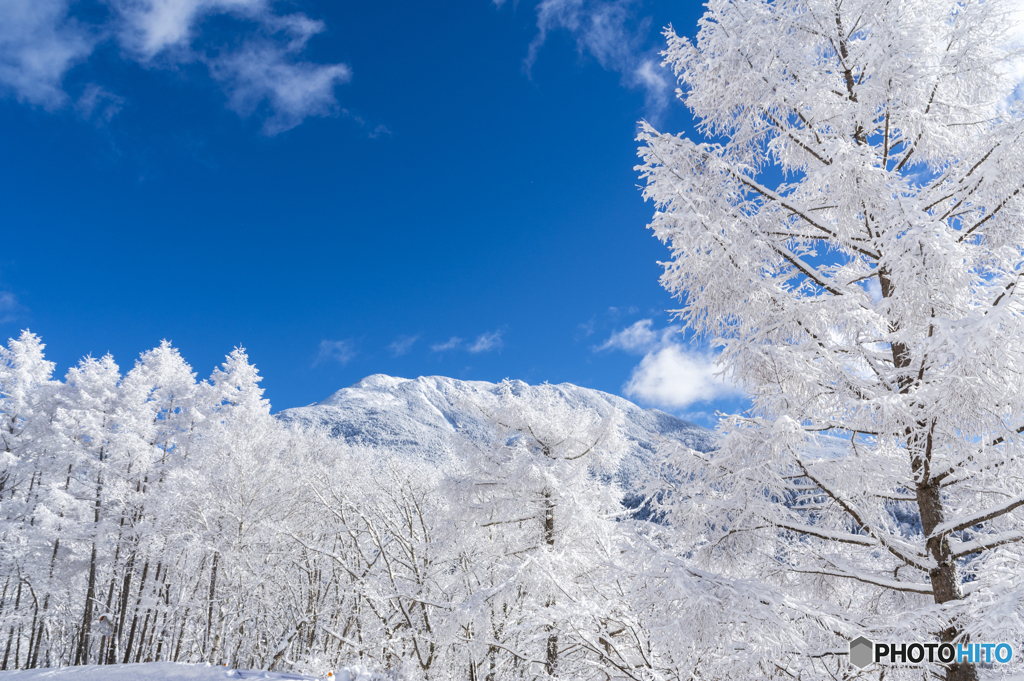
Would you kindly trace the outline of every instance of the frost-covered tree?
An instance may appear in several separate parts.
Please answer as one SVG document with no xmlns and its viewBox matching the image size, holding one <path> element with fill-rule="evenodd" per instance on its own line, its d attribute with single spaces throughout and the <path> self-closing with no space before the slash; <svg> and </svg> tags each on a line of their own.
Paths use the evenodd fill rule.
<svg viewBox="0 0 1024 681">
<path fill-rule="evenodd" d="M 338 570 L 333 581 L 339 617 L 324 632 L 344 646 L 350 656 L 413 678 L 449 678 L 453 664 L 453 641 L 441 630 L 452 605 L 465 594 L 458 586 L 454 566 L 459 550 L 459 538 L 451 531 L 453 510 L 438 489 L 439 470 L 426 464 L 408 461 L 392 454 L 361 449 L 333 449 L 331 461 L 309 480 L 309 494 L 321 504 L 315 515 L 327 523 L 307 524 L 296 538 L 305 549 L 330 557 Z"/>
<path fill-rule="evenodd" d="M 478 394 L 475 405 L 492 430 L 485 442 L 465 441 L 463 469 L 453 488 L 457 507 L 466 510 L 457 520 L 467 538 L 466 573 L 468 590 L 488 597 L 460 613 L 478 674 L 493 674 L 497 652 L 523 668 L 519 672 L 583 679 L 592 661 L 577 639 L 580 629 L 597 629 L 600 623 L 589 617 L 589 603 L 614 561 L 619 548 L 617 520 L 622 516 L 621 492 L 611 479 L 625 448 L 619 412 L 572 404 L 556 386 L 542 385 L 523 395 L 524 384 L 505 380 L 494 394 Z"/>
<path fill-rule="evenodd" d="M 334 606 L 320 617 L 323 633 L 351 659 L 412 678 L 433 679 L 465 678 L 472 681 L 549 678 L 607 678 L 598 657 L 580 638 L 600 639 L 607 597 L 598 586 L 615 580 L 614 563 L 622 547 L 620 489 L 609 479 L 623 450 L 619 414 L 571 403 L 571 398 L 552 385 L 533 388 L 507 381 L 494 392 L 480 390 L 466 397 L 466 407 L 482 417 L 454 451 L 436 452 L 432 463 L 414 461 L 399 453 L 317 444 L 315 434 L 306 441 L 312 450 L 302 489 L 312 504 L 291 526 L 290 535 L 305 552 L 328 558 L 334 573 L 327 580 Z"/>
<path fill-rule="evenodd" d="M 37 513 L 46 514 L 46 485 L 53 482 L 47 454 L 49 429 L 53 397 L 60 384 L 50 379 L 55 364 L 44 359 L 44 345 L 38 336 L 25 330 L 17 340 L 10 339 L 6 348 L 0 347 L 0 548 L 0 571 L 4 580 L 0 598 L 0 618 L 3 650 L 0 669 L 8 669 L 12 659 L 15 665 L 22 656 L 31 660 L 40 626 L 38 618 L 41 604 L 32 577 L 42 561 L 39 552 L 43 523 L 36 527 Z"/>
<path fill-rule="evenodd" d="M 203 600 L 194 602 L 193 610 L 202 659 L 215 663 L 242 659 L 250 667 L 263 656 L 266 667 L 274 667 L 285 653 L 276 643 L 283 636 L 288 637 L 302 619 L 302 610 L 289 596 L 299 589 L 300 575 L 287 569 L 293 564 L 278 533 L 293 506 L 289 503 L 300 477 L 286 468 L 289 439 L 280 424 L 270 414 L 270 405 L 258 384 L 262 379 L 242 348 L 236 348 L 200 387 L 198 400 L 204 413 L 191 454 L 191 462 L 175 470 L 167 492 L 174 509 L 161 521 L 158 535 L 188 549 L 177 567 L 187 576 L 204 575 Z"/>
<path fill-rule="evenodd" d="M 783 676 L 825 666 L 837 673 L 834 651 L 860 632 L 879 639 L 1021 641 L 1022 579 L 1024 480 L 1020 459 L 1024 417 L 1022 306 L 1024 244 L 1024 125 L 1007 38 L 1012 6 L 999 0 L 711 0 L 693 43 L 669 30 L 666 58 L 680 80 L 679 96 L 697 118 L 697 141 L 643 127 L 640 171 L 657 210 L 650 228 L 672 251 L 661 282 L 685 303 L 679 313 L 691 329 L 721 345 L 720 367 L 747 390 L 754 404 L 749 414 L 722 422 L 722 447 L 711 457 L 684 452 L 674 461 L 692 484 L 673 495 L 670 520 L 695 545 L 694 563 L 732 577 L 752 578 L 806 604 L 807 618 L 798 626 L 803 648 L 762 654 L 758 674 Z M 949 680 L 976 679 L 979 670 L 967 663 L 929 667 Z M 817 433 L 843 435 L 849 450 L 829 454 L 813 441 Z"/>
</svg>

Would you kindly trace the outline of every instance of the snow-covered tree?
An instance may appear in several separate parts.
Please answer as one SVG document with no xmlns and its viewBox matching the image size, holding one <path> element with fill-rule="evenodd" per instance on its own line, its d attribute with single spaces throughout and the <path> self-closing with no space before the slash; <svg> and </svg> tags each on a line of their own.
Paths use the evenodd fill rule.
<svg viewBox="0 0 1024 681">
<path fill-rule="evenodd" d="M 835 652 L 860 633 L 879 639 L 1020 641 L 1024 573 L 1018 569 L 1024 537 L 1021 435 L 1024 431 L 1024 305 L 1024 111 L 1015 95 L 1014 55 L 1006 46 L 1012 6 L 999 0 L 711 0 L 694 43 L 669 30 L 666 60 L 679 76 L 681 98 L 697 118 L 699 140 L 660 133 L 645 123 L 640 137 L 644 194 L 658 208 L 650 228 L 672 251 L 661 282 L 685 303 L 679 313 L 691 329 L 721 346 L 720 368 L 746 388 L 754 404 L 749 414 L 722 422 L 722 446 L 713 456 L 679 453 L 675 480 L 687 480 L 671 497 L 669 519 L 694 547 L 693 563 L 725 576 L 750 579 L 802 601 L 810 619 L 798 620 L 803 649 L 761 656 L 757 675 L 841 674 Z M 978 678 L 974 664 L 929 665 L 949 681 Z M 850 443 L 846 451 L 823 452 L 817 433 L 843 435 Z M 731 640 L 709 655 L 732 656 Z"/>
<path fill-rule="evenodd" d="M 38 336 L 25 330 L 17 340 L 10 339 L 6 348 L 0 346 L 0 547 L 0 573 L 4 582 L 0 599 L 0 643 L 3 647 L 0 669 L 15 668 L 23 657 L 31 662 L 35 648 L 34 643 L 42 628 L 38 620 L 41 604 L 34 569 L 46 560 L 40 557 L 41 527 L 36 527 L 37 512 L 47 516 L 45 504 L 46 485 L 53 483 L 47 452 L 49 423 L 52 410 L 52 399 L 60 384 L 50 379 L 55 364 L 44 359 L 44 345 Z"/>
<path fill-rule="evenodd" d="M 294 628 L 296 608 L 279 597 L 296 586 L 297 574 L 285 574 L 291 562 L 277 533 L 290 508 L 288 492 L 298 484 L 298 477 L 284 468 L 289 441 L 281 425 L 270 414 L 270 405 L 258 384 L 262 379 L 242 348 L 236 348 L 200 389 L 199 405 L 204 412 L 188 465 L 175 469 L 168 493 L 175 507 L 160 524 L 159 534 L 188 548 L 178 569 L 193 580 L 198 573 L 209 580 L 202 599 L 193 603 L 202 660 L 217 663 L 242 659 L 251 666 L 262 656 L 269 667 L 281 659 L 266 649 L 269 641 Z"/>
<path fill-rule="evenodd" d="M 554 385 L 532 387 L 506 380 L 499 385 L 495 394 L 478 394 L 475 405 L 493 430 L 485 442 L 466 441 L 462 450 L 463 468 L 453 486 L 461 534 L 470 539 L 464 558 L 468 591 L 481 595 L 461 615 L 480 675 L 494 674 L 495 658 L 499 652 L 526 672 L 581 679 L 588 665 L 580 661 L 587 651 L 578 645 L 577 631 L 595 624 L 587 618 L 587 602 L 604 579 L 618 549 L 616 522 L 622 515 L 621 493 L 612 479 L 626 445 L 620 431 L 622 414 L 574 404 Z"/>
<path fill-rule="evenodd" d="M 120 370 L 109 354 L 101 359 L 87 358 L 69 370 L 57 396 L 51 428 L 52 450 L 59 455 L 57 474 L 64 473 L 67 477 L 50 486 L 58 502 L 53 510 L 58 517 L 59 534 L 52 540 L 54 560 L 63 541 L 65 549 L 57 580 L 64 588 L 52 594 L 70 610 L 82 612 L 77 631 L 63 630 L 60 637 L 74 639 L 74 661 L 84 664 L 93 654 L 94 659 L 117 647 L 118 640 L 112 629 L 102 634 L 93 631 L 94 622 L 113 620 L 111 602 L 105 602 L 99 591 L 103 579 L 115 580 L 114 571 L 120 548 L 125 516 L 123 501 L 130 493 L 128 473 L 132 463 L 131 451 L 142 444 L 118 425 Z"/>
</svg>

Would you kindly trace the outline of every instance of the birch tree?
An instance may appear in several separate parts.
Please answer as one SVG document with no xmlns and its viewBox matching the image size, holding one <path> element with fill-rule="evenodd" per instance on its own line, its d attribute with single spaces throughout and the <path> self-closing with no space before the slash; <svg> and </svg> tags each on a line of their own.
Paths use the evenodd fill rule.
<svg viewBox="0 0 1024 681">
<path fill-rule="evenodd" d="M 724 574 L 754 578 L 821 605 L 817 629 L 807 631 L 806 648 L 763 674 L 783 676 L 813 667 L 838 672 L 833 652 L 860 633 L 880 640 L 913 638 L 946 642 L 1020 640 L 1022 511 L 1024 491 L 1020 458 L 1024 419 L 1022 300 L 1024 249 L 1024 123 L 1012 72 L 1017 55 L 1006 48 L 1011 6 L 998 0 L 945 2 L 922 0 L 711 0 L 694 42 L 667 30 L 666 61 L 679 76 L 679 96 L 698 121 L 694 138 L 662 133 L 645 123 L 639 138 L 644 195 L 656 205 L 651 230 L 671 250 L 661 283 L 684 302 L 678 313 L 691 330 L 721 346 L 720 368 L 745 387 L 753 402 L 750 412 L 721 422 L 722 446 L 712 457 L 683 451 L 673 461 L 695 484 L 674 494 L 670 520 L 698 547 L 693 559 Z M 929 667 L 949 681 L 978 679 L 978 669 L 968 663 Z M 818 433 L 842 434 L 849 450 L 829 456 L 815 450 Z"/>
</svg>

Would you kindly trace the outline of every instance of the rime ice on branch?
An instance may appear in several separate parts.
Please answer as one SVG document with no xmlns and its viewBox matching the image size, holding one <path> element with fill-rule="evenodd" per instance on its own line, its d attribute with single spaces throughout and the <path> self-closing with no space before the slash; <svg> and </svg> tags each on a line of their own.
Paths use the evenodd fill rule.
<svg viewBox="0 0 1024 681">
<path fill-rule="evenodd" d="M 754 399 L 751 414 L 722 422 L 723 448 L 714 456 L 679 455 L 677 464 L 696 486 L 675 496 L 671 510 L 679 531 L 699 545 L 698 563 L 786 591 L 806 616 L 791 621 L 804 649 L 763 655 L 758 668 L 838 670 L 834 651 L 862 632 L 872 638 L 1020 641 L 1022 506 L 1021 436 L 1024 431 L 1024 307 L 1024 122 L 1012 75 L 1019 56 L 1005 49 L 1012 5 L 996 0 L 944 3 L 927 0 L 712 0 L 693 43 L 669 30 L 666 59 L 680 79 L 680 97 L 699 120 L 697 141 L 643 127 L 640 171 L 657 211 L 650 226 L 671 251 L 661 283 L 684 302 L 679 314 L 692 329 L 722 346 L 721 366 L 738 379 Z M 807 441 L 824 431 L 849 438 L 850 452 L 838 458 L 807 455 Z M 978 678 L 973 665 L 933 670 L 951 681 Z M 716 653 L 722 665 L 732 653 L 725 645 Z"/>
</svg>

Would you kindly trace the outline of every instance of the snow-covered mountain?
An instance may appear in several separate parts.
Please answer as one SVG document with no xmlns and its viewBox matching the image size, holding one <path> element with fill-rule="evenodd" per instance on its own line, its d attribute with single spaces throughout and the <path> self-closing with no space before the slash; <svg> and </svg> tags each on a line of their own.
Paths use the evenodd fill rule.
<svg viewBox="0 0 1024 681">
<path fill-rule="evenodd" d="M 497 391 L 497 384 L 479 381 L 464 381 L 438 376 L 407 379 L 376 374 L 337 392 L 321 402 L 280 412 L 277 417 L 305 428 L 319 427 L 349 444 L 384 448 L 431 461 L 440 461 L 453 445 L 457 434 L 480 439 L 486 431 L 483 416 L 473 404 L 473 394 Z M 654 465 L 655 445 L 667 439 L 676 441 L 696 450 L 709 451 L 713 446 L 713 432 L 656 409 L 644 409 L 622 398 L 600 391 L 563 383 L 555 387 L 572 406 L 614 407 L 623 412 L 625 435 L 630 445 L 619 471 L 619 481 L 628 482 L 639 468 Z M 517 394 L 528 396 L 539 392 L 538 387 L 514 380 L 513 389 Z"/>
</svg>

